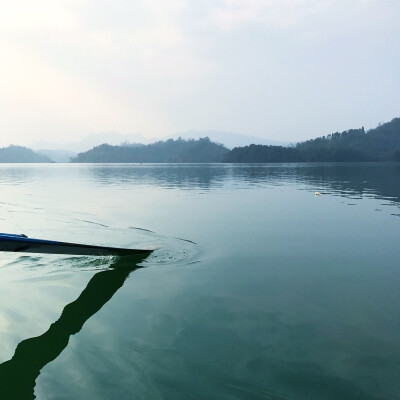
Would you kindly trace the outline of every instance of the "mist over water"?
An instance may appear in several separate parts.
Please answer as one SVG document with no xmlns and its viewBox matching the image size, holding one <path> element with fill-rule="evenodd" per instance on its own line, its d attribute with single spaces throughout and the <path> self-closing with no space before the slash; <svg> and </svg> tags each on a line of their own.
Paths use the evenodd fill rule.
<svg viewBox="0 0 400 400">
<path fill-rule="evenodd" d="M 0 253 L 0 399 L 14 398 L 30 399 L 129 399 L 136 398 L 197 399 L 400 399 L 400 310 L 400 248 L 400 164 L 348 164 L 232 165 L 208 164 L 24 165 L 0 165 L 0 231 L 47 239 L 132 248 L 156 248 L 149 258 L 118 269 L 118 260 L 111 257 L 96 258 Z"/>
</svg>

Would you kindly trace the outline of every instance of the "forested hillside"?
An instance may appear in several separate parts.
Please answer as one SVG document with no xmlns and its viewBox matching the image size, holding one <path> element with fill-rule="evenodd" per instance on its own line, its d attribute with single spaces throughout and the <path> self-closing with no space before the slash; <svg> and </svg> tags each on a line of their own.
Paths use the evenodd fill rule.
<svg viewBox="0 0 400 400">
<path fill-rule="evenodd" d="M 78 154 L 71 162 L 94 163 L 163 163 L 214 162 L 218 162 L 222 161 L 223 157 L 229 150 L 222 145 L 210 141 L 208 137 L 197 140 L 182 140 L 184 139 L 161 141 L 149 145 L 133 146 L 113 146 L 105 144 L 96 147 L 86 152 Z"/>
<path fill-rule="evenodd" d="M 46 163 L 53 162 L 49 158 L 43 155 L 35 153 L 34 151 L 28 148 L 20 146 L 11 145 L 7 147 L 0 148 L 0 163 Z"/>
<path fill-rule="evenodd" d="M 367 132 L 363 128 L 334 133 L 329 135 L 299 143 L 294 147 L 253 145 L 235 148 L 224 156 L 224 162 L 304 162 L 367 161 L 400 161 L 400 118 L 396 118 Z"/>
</svg>

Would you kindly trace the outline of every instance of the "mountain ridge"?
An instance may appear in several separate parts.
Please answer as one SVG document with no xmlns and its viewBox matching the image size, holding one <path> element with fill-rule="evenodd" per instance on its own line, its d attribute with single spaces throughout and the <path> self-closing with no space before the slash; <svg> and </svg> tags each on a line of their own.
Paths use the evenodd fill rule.
<svg viewBox="0 0 400 400">
<path fill-rule="evenodd" d="M 400 118 L 394 118 L 389 122 L 381 124 L 367 132 L 362 128 L 339 132 L 298 143 L 293 147 L 271 146 L 253 145 L 235 148 L 224 157 L 224 162 L 233 163 L 294 162 L 334 162 L 363 161 L 400 161 Z"/>
<path fill-rule="evenodd" d="M 81 162 L 96 163 L 106 162 L 111 163 L 174 163 L 205 162 L 221 162 L 224 155 L 230 150 L 220 144 L 211 142 L 209 138 L 204 138 L 197 140 L 187 140 L 179 139 L 175 140 L 171 139 L 141 146 L 112 146 L 107 144 L 103 144 L 83 153 L 80 153 L 70 161 L 77 163 Z"/>
<path fill-rule="evenodd" d="M 288 146 L 290 143 L 261 138 L 256 136 L 247 135 L 233 132 L 220 131 L 216 130 L 192 130 L 179 133 L 166 137 L 166 139 L 177 139 L 180 137 L 187 140 L 192 139 L 200 139 L 205 137 L 209 137 L 211 141 L 222 144 L 226 147 L 230 149 L 241 146 L 252 144 L 273 145 Z"/>
<path fill-rule="evenodd" d="M 43 141 L 36 142 L 30 145 L 33 150 L 45 152 L 52 151 L 64 151 L 76 154 L 87 151 L 95 147 L 106 143 L 113 146 L 120 145 L 137 145 L 141 144 L 145 145 L 168 140 L 181 138 L 186 140 L 193 139 L 197 140 L 205 137 L 209 137 L 211 141 L 222 144 L 229 149 L 239 146 L 253 144 L 280 145 L 284 146 L 289 145 L 289 143 L 261 138 L 256 136 L 247 135 L 238 133 L 214 130 L 190 130 L 183 132 L 174 134 L 159 138 L 147 138 L 139 134 L 121 134 L 114 132 L 93 133 L 86 136 L 80 140 L 75 142 L 60 143 Z"/>
<path fill-rule="evenodd" d="M 0 163 L 51 163 L 52 161 L 51 159 L 44 155 L 39 154 L 35 152 L 31 149 L 23 146 L 11 145 L 6 147 L 0 148 Z"/>
</svg>

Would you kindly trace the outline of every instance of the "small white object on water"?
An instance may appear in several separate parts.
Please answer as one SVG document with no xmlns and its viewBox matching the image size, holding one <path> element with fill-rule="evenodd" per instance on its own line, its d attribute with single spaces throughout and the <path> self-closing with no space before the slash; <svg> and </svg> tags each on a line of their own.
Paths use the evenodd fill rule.
<svg viewBox="0 0 400 400">
<path fill-rule="evenodd" d="M 320 196 L 323 195 L 319 192 L 315 192 L 315 196 Z"/>
</svg>

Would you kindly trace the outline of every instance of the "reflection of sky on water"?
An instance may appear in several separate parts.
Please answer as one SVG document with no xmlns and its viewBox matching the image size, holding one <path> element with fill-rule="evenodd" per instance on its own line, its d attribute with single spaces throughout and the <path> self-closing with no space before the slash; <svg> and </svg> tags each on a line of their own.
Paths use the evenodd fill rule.
<svg viewBox="0 0 400 400">
<path fill-rule="evenodd" d="M 398 218 L 392 218 L 399 203 L 399 166 L 386 164 L 328 165 L 94 165 L 0 166 L 0 231 L 26 234 L 36 237 L 112 245 L 158 245 L 162 248 L 136 272 L 101 310 L 89 319 L 79 334 L 72 336 L 66 349 L 40 373 L 36 387 L 38 398 L 57 399 L 62 392 L 65 398 L 156 398 L 161 394 L 166 398 L 250 398 L 322 398 L 332 400 L 392 399 L 398 394 L 399 368 L 399 319 Z M 111 264 L 111 258 L 101 258 L 94 261 L 87 258 L 2 254 L 0 258 L 0 315 L 9 322 L 0 326 L 0 362 L 11 359 L 18 344 L 25 339 L 43 334 L 60 315 L 64 307 L 76 299 L 94 275 Z M 314 191 L 321 191 L 325 196 L 315 198 Z"/>
<path fill-rule="evenodd" d="M 289 183 L 304 185 L 311 190 L 317 189 L 347 197 L 360 196 L 369 196 L 385 198 L 389 200 L 400 201 L 400 164 L 353 163 L 343 164 L 284 164 L 276 165 L 272 164 L 230 165 L 211 164 L 184 165 L 152 165 L 103 167 L 99 166 L 92 166 L 87 169 L 99 183 L 104 184 L 125 185 L 131 183 L 135 184 L 158 185 L 164 188 L 201 189 L 206 189 L 210 190 L 233 183 L 244 188 L 256 185 L 280 185 Z M 393 184 L 397 177 L 399 185 Z"/>
<path fill-rule="evenodd" d="M 159 225 L 154 218 L 154 224 L 147 225 L 155 213 L 153 207 L 161 207 L 175 215 L 175 203 L 184 195 L 193 199 L 192 204 L 182 200 L 182 213 L 196 215 L 207 212 L 203 207 L 202 196 L 215 197 L 213 209 L 223 201 L 237 199 L 241 192 L 263 190 L 276 188 L 282 191 L 295 190 L 315 192 L 341 197 L 344 204 L 349 206 L 356 205 L 363 198 L 382 200 L 378 203 L 371 204 L 376 212 L 385 211 L 393 216 L 400 217 L 400 164 L 359 163 L 355 164 L 203 164 L 94 164 L 0 165 L 0 232 L 25 233 L 32 237 L 53 238 L 57 240 L 85 242 L 95 234 L 97 243 L 108 245 L 122 244 L 127 246 L 147 244 L 156 247 L 165 242 L 165 238 L 142 230 Z M 182 237 L 184 218 L 174 219 L 175 235 Z M 127 226 L 139 228 L 126 233 Z M 184 239 L 193 239 L 189 233 Z M 294 207 L 290 202 L 286 206 Z"/>
<path fill-rule="evenodd" d="M 30 165 L 0 165 L 0 185 L 10 186 L 19 185 L 34 185 L 40 182 L 45 190 L 47 184 L 54 185 L 54 181 L 65 184 L 67 188 L 75 183 L 85 181 L 89 184 L 122 186 L 126 187 L 140 185 L 158 186 L 162 188 L 197 189 L 212 190 L 230 184 L 243 189 L 261 185 L 270 185 L 295 184 L 304 185 L 311 190 L 318 188 L 328 193 L 337 194 L 347 197 L 358 196 L 374 196 L 396 201 L 400 201 L 400 163 L 343 163 L 339 164 L 331 163 L 316 163 L 312 164 L 106 164 L 84 164 L 80 165 L 58 164 L 42 166 Z"/>
</svg>

